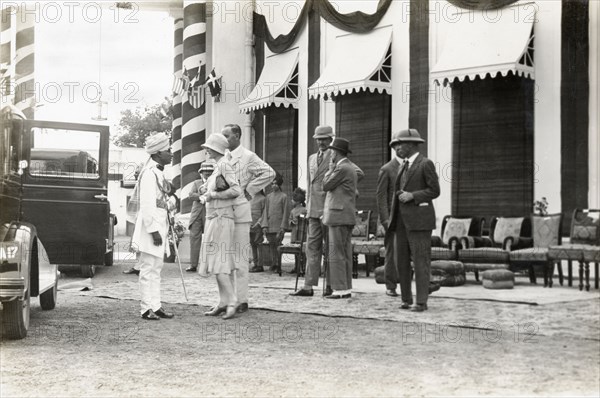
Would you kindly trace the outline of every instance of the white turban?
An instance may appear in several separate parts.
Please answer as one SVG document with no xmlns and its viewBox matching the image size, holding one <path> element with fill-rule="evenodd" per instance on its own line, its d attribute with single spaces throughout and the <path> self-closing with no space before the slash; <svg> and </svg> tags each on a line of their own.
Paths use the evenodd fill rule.
<svg viewBox="0 0 600 398">
<path fill-rule="evenodd" d="M 169 137 L 164 133 L 158 133 L 147 137 L 145 143 L 145 149 L 147 153 L 151 155 L 168 149 L 170 145 L 169 141 Z"/>
</svg>

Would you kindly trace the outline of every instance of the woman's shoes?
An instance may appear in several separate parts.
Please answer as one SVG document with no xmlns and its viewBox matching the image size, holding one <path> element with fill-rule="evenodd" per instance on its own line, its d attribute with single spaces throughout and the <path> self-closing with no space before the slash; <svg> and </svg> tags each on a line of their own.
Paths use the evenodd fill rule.
<svg viewBox="0 0 600 398">
<path fill-rule="evenodd" d="M 205 316 L 217 316 L 226 311 L 228 307 L 229 306 L 225 306 L 221 307 L 217 305 L 218 306 L 213 307 L 211 310 L 204 313 Z"/>
<path fill-rule="evenodd" d="M 226 309 L 226 313 L 222 316 L 222 319 L 227 320 L 225 319 L 230 319 L 234 317 L 236 313 L 236 309 L 237 305 L 233 304 L 231 305 L 227 305 Z"/>
</svg>

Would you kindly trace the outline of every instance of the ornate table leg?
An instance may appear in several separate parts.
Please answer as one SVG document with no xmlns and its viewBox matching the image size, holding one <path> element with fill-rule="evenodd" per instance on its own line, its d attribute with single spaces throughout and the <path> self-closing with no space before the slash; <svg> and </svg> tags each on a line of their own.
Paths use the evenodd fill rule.
<svg viewBox="0 0 600 398">
<path fill-rule="evenodd" d="M 585 271 L 586 285 L 585 284 L 586 291 L 589 291 L 590 289 L 589 277 L 590 275 L 589 262 L 586 261 L 584 264 Z"/>
<path fill-rule="evenodd" d="M 583 269 L 583 261 L 579 261 L 579 289 L 580 291 L 583 290 L 583 278 L 584 274 Z"/>
</svg>

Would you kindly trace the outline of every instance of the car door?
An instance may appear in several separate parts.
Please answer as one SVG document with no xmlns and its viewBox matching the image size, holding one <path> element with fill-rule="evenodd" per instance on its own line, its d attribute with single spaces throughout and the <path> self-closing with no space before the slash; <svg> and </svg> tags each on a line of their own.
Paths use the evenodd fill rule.
<svg viewBox="0 0 600 398">
<path fill-rule="evenodd" d="M 25 151 L 30 166 L 24 173 L 23 196 L 23 220 L 30 222 L 36 226 L 38 234 L 43 242 L 51 264 L 90 266 L 103 264 L 109 243 L 110 206 L 107 197 L 109 129 L 105 126 L 39 121 L 25 121 L 23 134 Z"/>
</svg>

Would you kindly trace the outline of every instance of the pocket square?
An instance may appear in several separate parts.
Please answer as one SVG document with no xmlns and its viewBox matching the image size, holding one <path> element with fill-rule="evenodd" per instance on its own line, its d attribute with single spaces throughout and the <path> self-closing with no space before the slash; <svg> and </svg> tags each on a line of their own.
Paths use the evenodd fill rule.
<svg viewBox="0 0 600 398">
<path fill-rule="evenodd" d="M 421 203 L 417 206 L 429 206 L 429 203 L 425 202 Z"/>
</svg>

